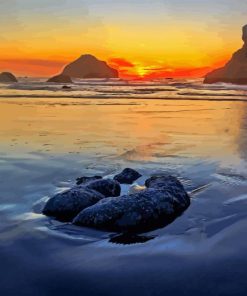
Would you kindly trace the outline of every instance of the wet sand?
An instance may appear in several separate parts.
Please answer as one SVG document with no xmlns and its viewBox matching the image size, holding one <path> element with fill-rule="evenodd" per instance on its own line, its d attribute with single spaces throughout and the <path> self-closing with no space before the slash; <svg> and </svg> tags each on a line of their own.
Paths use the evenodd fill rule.
<svg viewBox="0 0 247 296">
<path fill-rule="evenodd" d="M 247 150 L 246 124 L 247 102 L 219 101 L 164 100 L 130 99 L 0 98 L 0 256 L 1 266 L 0 291 L 2 295 L 147 295 L 246 295 L 246 244 L 245 236 L 247 223 L 247 172 L 246 168 Z M 42 199 L 71 186 L 76 178 L 83 175 L 99 174 L 106 176 L 118 172 L 125 167 L 137 168 L 145 177 L 157 172 L 168 172 L 180 178 L 188 191 L 194 193 L 191 207 L 168 227 L 144 234 L 153 239 L 141 244 L 122 245 L 110 242 L 112 234 L 63 224 L 37 214 Z M 142 185 L 143 179 L 137 182 Z"/>
</svg>

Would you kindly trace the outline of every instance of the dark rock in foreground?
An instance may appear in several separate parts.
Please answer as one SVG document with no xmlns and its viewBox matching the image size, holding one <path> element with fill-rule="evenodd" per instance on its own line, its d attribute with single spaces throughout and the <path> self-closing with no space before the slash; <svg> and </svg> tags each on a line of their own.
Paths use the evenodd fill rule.
<svg viewBox="0 0 247 296">
<path fill-rule="evenodd" d="M 188 202 L 190 200 L 183 186 L 179 180 L 175 177 L 168 175 L 164 175 L 160 176 L 153 176 L 145 181 L 145 186 L 150 189 L 158 189 L 160 190 L 169 191 L 172 195 L 174 199 L 177 204 L 177 207 L 181 207 L 181 209 L 185 208 L 189 205 Z"/>
<path fill-rule="evenodd" d="M 244 42 L 244 43 L 243 47 L 233 54 L 233 55 L 230 61 L 223 67 L 215 70 L 207 74 L 205 78 L 204 83 L 209 84 L 220 82 L 238 84 L 247 84 L 247 26 L 246 24 L 243 28 L 243 33 L 242 38 Z"/>
<path fill-rule="evenodd" d="M 156 175 L 149 178 L 145 181 L 145 185 L 147 188 L 164 189 L 183 189 L 183 185 L 181 183 L 177 178 L 170 175 Z"/>
<path fill-rule="evenodd" d="M 100 180 L 93 181 L 85 184 L 86 188 L 88 188 L 96 191 L 101 193 L 102 194 L 106 197 L 117 197 L 119 196 L 121 192 L 121 188 L 119 183 L 117 181 L 109 179 L 98 179 Z"/>
<path fill-rule="evenodd" d="M 136 171 L 130 168 L 126 168 L 119 174 L 114 177 L 114 180 L 118 181 L 121 184 L 131 184 L 143 175 L 140 174 Z"/>
<path fill-rule="evenodd" d="M 98 60 L 97 58 L 92 55 L 88 54 L 85 54 L 73 62 L 67 65 L 64 69 L 62 74 L 67 75 L 74 78 L 118 78 L 118 71 L 115 69 L 110 67 L 106 62 Z"/>
<path fill-rule="evenodd" d="M 78 185 L 69 190 L 58 194 L 51 198 L 46 204 L 43 210 L 43 214 L 54 217 L 59 220 L 64 221 L 72 221 L 76 225 L 126 233 L 141 233 L 165 226 L 170 223 L 184 211 L 190 204 L 190 199 L 183 186 L 177 178 L 167 175 L 154 176 L 146 180 L 144 189 L 136 193 L 120 196 L 121 188 L 118 181 L 110 179 L 103 179 L 99 176 L 87 177 L 82 177 L 77 179 Z M 131 178 L 138 178 L 141 174 L 131 169 L 126 169 L 121 173 L 115 177 L 126 178 L 129 182 Z M 129 241 L 133 241 L 132 235 Z"/>
<path fill-rule="evenodd" d="M 43 210 L 43 214 L 50 216 L 62 221 L 72 221 L 74 217 L 84 209 L 88 207 L 93 205 L 102 199 L 110 196 L 114 197 L 120 195 L 121 189 L 119 183 L 115 181 L 109 179 L 92 181 L 92 179 L 81 186 L 76 186 L 64 192 L 58 194 L 51 198 L 46 204 Z"/>
<path fill-rule="evenodd" d="M 70 76 L 61 74 L 59 75 L 57 75 L 47 80 L 49 81 L 46 82 L 51 83 L 49 82 L 54 83 L 73 83 L 72 78 L 71 80 Z"/>
<path fill-rule="evenodd" d="M 11 73 L 9 72 L 2 72 L 0 75 L 0 83 L 7 83 L 18 82 L 17 78 Z"/>
<path fill-rule="evenodd" d="M 100 176 L 94 176 L 90 177 L 82 176 L 84 177 L 80 177 L 76 179 L 76 184 L 78 185 L 85 184 L 89 182 L 101 179 L 103 178 Z"/>
<path fill-rule="evenodd" d="M 64 192 L 60 193 L 49 199 L 45 206 L 43 210 L 43 215 L 51 216 L 59 220 L 64 221 L 72 221 L 74 217 L 84 209 L 96 203 L 101 199 L 106 198 L 102 194 L 96 191 L 88 189 L 84 187 L 80 187 L 78 186 Z"/>
<path fill-rule="evenodd" d="M 156 229 L 164 226 L 170 223 L 184 211 L 190 204 L 190 198 L 179 181 L 175 177 L 168 178 L 167 175 L 165 180 L 162 176 L 152 180 L 148 181 L 148 185 L 156 180 L 155 183 L 154 188 L 149 188 L 136 194 L 120 196 L 122 197 L 104 199 L 92 206 L 83 210 L 73 221 L 74 224 L 82 226 L 93 227 L 106 230 L 125 232 L 144 232 Z M 165 182 L 170 182 L 170 185 L 164 185 Z M 163 178 L 162 181 L 158 178 Z"/>
</svg>

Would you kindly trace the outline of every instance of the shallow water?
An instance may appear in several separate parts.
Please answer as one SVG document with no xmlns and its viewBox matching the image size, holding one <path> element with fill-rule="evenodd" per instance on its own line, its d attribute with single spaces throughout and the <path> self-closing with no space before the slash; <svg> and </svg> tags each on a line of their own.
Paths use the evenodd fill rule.
<svg viewBox="0 0 247 296">
<path fill-rule="evenodd" d="M 132 90 L 137 86 L 121 86 L 124 82 L 108 81 L 84 82 L 89 90 L 81 89 L 84 85 L 78 82 L 80 90 L 60 91 L 61 86 L 48 86 L 36 81 L 0 86 L 0 260 L 1 264 L 0 291 L 2 295 L 163 295 L 245 295 L 247 287 L 245 274 L 247 265 L 246 253 L 247 199 L 247 172 L 246 168 L 247 150 L 246 125 L 247 107 L 245 87 L 227 85 L 203 86 L 200 81 L 135 82 L 142 90 L 137 93 Z M 168 172 L 180 178 L 187 190 L 192 193 L 192 205 L 184 214 L 167 227 L 143 235 L 137 244 L 126 244 L 116 243 L 115 234 L 86 229 L 60 223 L 38 214 L 43 203 L 49 196 L 73 185 L 76 178 L 83 175 L 100 174 L 104 176 L 111 176 L 125 167 L 137 168 L 144 176 L 135 183 L 142 186 L 146 177 L 158 172 Z M 96 90 L 102 97 L 95 95 Z M 92 92 L 86 97 L 86 91 Z M 150 88 L 157 89 L 151 93 Z"/>
</svg>

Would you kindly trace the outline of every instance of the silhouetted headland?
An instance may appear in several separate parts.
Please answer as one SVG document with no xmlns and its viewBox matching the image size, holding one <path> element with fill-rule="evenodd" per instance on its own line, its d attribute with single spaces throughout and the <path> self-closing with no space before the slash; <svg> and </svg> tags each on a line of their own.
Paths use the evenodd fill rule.
<svg viewBox="0 0 247 296">
<path fill-rule="evenodd" d="M 0 83 L 5 83 L 18 82 L 17 78 L 11 73 L 9 72 L 2 72 L 0 75 Z"/>
<path fill-rule="evenodd" d="M 73 78 L 118 78 L 118 71 L 115 69 L 110 67 L 105 61 L 101 61 L 92 55 L 88 54 L 84 54 L 86 55 L 83 55 L 79 58 L 66 66 L 65 67 L 62 73 L 63 75 L 67 75 Z"/>
<path fill-rule="evenodd" d="M 230 61 L 223 67 L 215 70 L 207 74 L 205 78 L 204 83 L 212 84 L 213 83 L 221 82 L 237 84 L 247 84 L 247 26 L 246 24 L 243 28 L 243 33 L 242 38 L 244 42 L 244 43 L 243 47 L 233 54 L 233 55 Z"/>
<path fill-rule="evenodd" d="M 73 82 L 70 76 L 61 74 L 59 75 L 55 75 L 57 76 L 51 77 L 50 80 L 49 78 L 47 82 L 62 83 L 73 83 Z"/>
</svg>

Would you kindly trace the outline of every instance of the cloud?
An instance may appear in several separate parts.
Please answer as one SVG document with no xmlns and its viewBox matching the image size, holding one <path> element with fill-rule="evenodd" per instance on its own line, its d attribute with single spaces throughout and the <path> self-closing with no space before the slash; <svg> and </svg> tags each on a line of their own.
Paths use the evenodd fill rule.
<svg viewBox="0 0 247 296">
<path fill-rule="evenodd" d="M 144 78 L 149 79 L 159 78 L 174 77 L 203 77 L 207 73 L 214 69 L 211 67 L 204 67 L 188 68 L 184 68 L 170 69 L 166 67 L 165 66 L 162 70 L 161 67 L 159 70 L 153 71 L 153 69 L 148 69 L 151 70 L 146 73 Z"/>
<path fill-rule="evenodd" d="M 38 66 L 51 68 L 58 67 L 62 67 L 68 62 L 66 61 L 51 60 L 35 59 L 0 59 L 0 63 L 6 63 L 18 65 L 29 66 Z"/>
<path fill-rule="evenodd" d="M 110 64 L 114 67 L 114 66 L 118 68 L 133 68 L 135 65 L 131 62 L 123 58 L 111 58 L 109 61 Z"/>
</svg>

